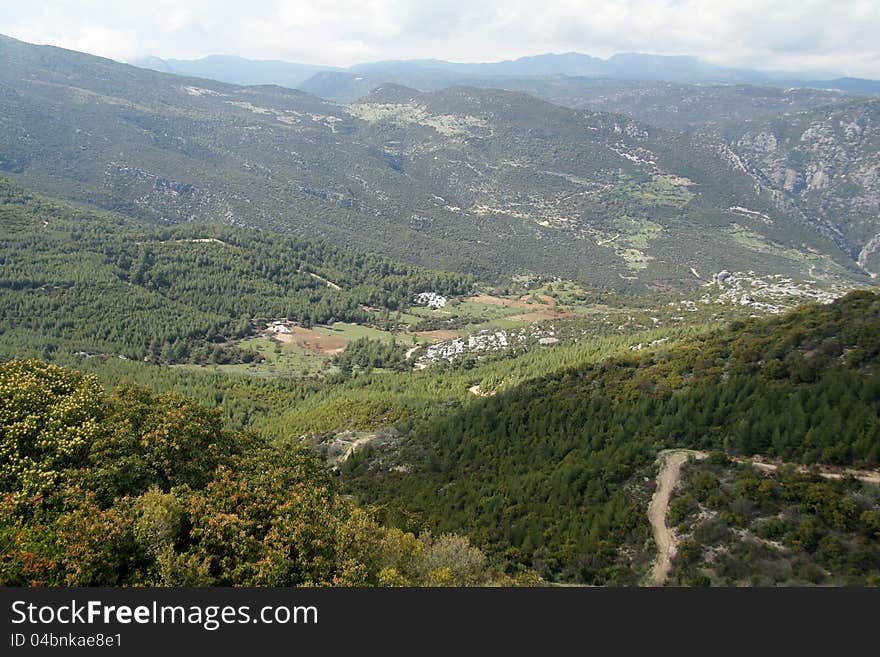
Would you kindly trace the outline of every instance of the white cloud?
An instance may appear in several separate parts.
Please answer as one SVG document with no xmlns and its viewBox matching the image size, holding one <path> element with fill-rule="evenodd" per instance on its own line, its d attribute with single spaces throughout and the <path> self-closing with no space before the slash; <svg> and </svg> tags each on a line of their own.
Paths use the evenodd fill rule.
<svg viewBox="0 0 880 657">
<path fill-rule="evenodd" d="M 153 0 L 143 3 L 96 0 L 45 0 L 0 3 L 0 32 L 26 40 L 54 44 L 125 60 L 142 54 L 185 58 L 217 53 L 341 65 L 369 60 L 437 57 L 458 61 L 490 61 L 546 52 L 578 51 L 600 56 L 627 51 L 696 55 L 719 64 L 770 69 L 829 69 L 848 74 L 880 78 L 880 3 L 876 0 L 592 0 L 434 0 Z"/>
</svg>

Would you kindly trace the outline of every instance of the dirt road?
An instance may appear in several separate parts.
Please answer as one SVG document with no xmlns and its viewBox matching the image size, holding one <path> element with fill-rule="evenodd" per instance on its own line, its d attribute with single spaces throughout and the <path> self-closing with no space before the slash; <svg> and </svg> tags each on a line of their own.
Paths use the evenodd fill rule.
<svg viewBox="0 0 880 657">
<path fill-rule="evenodd" d="M 657 486 L 648 508 L 648 515 L 655 541 L 658 547 L 658 556 L 654 564 L 649 582 L 649 586 L 662 586 L 667 579 L 671 566 L 671 559 L 676 554 L 677 543 L 675 535 L 665 522 L 671 495 L 680 481 L 681 467 L 692 456 L 699 460 L 707 457 L 707 453 L 686 449 L 661 450 L 657 458 L 660 468 L 657 478 Z M 832 468 L 828 466 L 820 466 L 818 474 L 824 478 L 837 479 L 850 475 L 863 482 L 880 485 L 880 472 L 869 470 L 858 470 L 846 468 Z M 776 471 L 780 465 L 759 460 L 734 457 L 733 460 L 740 463 L 748 463 L 759 470 Z M 801 466 L 797 468 L 802 472 L 808 472 L 807 467 Z"/>
<path fill-rule="evenodd" d="M 865 483 L 880 485 L 880 472 L 873 470 L 862 470 L 850 468 L 834 468 L 830 466 L 819 465 L 817 474 L 822 477 L 828 479 L 841 479 L 847 476 L 852 476 L 856 479 Z M 733 458 L 733 460 L 739 463 L 749 463 L 758 470 L 769 471 L 776 471 L 780 466 L 780 464 L 755 459 Z M 797 466 L 798 471 L 805 474 L 810 472 L 810 469 L 805 466 Z"/>
<path fill-rule="evenodd" d="M 655 541 L 658 547 L 658 555 L 653 567 L 649 582 L 649 586 L 662 586 L 667 579 L 671 566 L 671 560 L 676 551 L 677 542 L 672 530 L 666 525 L 666 517 L 671 494 L 679 482 L 682 465 L 692 456 L 698 459 L 706 458 L 706 453 L 686 449 L 662 450 L 657 456 L 661 467 L 657 477 L 657 487 L 648 508 L 648 516 Z"/>
</svg>

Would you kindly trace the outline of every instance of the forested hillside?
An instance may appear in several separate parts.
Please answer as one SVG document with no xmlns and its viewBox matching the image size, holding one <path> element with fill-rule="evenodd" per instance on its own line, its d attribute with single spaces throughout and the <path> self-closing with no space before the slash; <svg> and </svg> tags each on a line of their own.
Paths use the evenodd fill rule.
<svg viewBox="0 0 880 657">
<path fill-rule="evenodd" d="M 82 209 L 34 195 L 0 178 L 0 354 L 8 358 L 25 354 L 51 357 L 56 351 L 119 355 L 132 359 L 165 362 L 235 362 L 259 357 L 229 342 L 263 329 L 271 319 L 285 318 L 305 326 L 335 321 L 370 322 L 377 316 L 364 308 L 398 311 L 410 305 L 416 292 L 431 291 L 443 294 L 467 293 L 473 283 L 473 277 L 427 270 L 372 255 L 349 253 L 328 244 L 228 226 L 187 224 L 174 227 L 158 227 L 122 216 Z"/>
<path fill-rule="evenodd" d="M 366 450 L 347 464 L 349 484 L 365 499 L 382 503 L 396 522 L 421 521 L 437 528 L 468 527 L 471 537 L 511 564 L 526 563 L 549 577 L 593 583 L 633 584 L 646 566 L 651 546 L 645 510 L 650 493 L 644 481 L 653 475 L 652 463 L 659 449 L 671 447 L 722 449 L 733 455 L 761 454 L 786 460 L 877 467 L 880 463 L 880 295 L 859 291 L 828 306 L 806 306 L 782 318 L 737 322 L 728 331 L 681 345 L 567 369 L 473 403 L 450 414 L 408 427 L 399 456 Z"/>
<path fill-rule="evenodd" d="M 752 464 L 732 462 L 719 452 L 702 462 L 687 465 L 683 486 L 669 508 L 669 520 L 682 538 L 672 574 L 674 585 L 772 586 L 777 585 L 880 585 L 880 486 L 851 478 L 829 479 L 810 472 L 802 473 L 790 465 L 777 470 L 757 469 Z"/>
<path fill-rule="evenodd" d="M 403 365 L 402 345 L 360 339 L 335 359 L 340 374 L 325 380 L 265 380 L 175 369 L 113 358 L 80 360 L 78 366 L 100 373 L 105 381 L 143 380 L 160 389 L 190 390 L 207 404 L 223 404 L 229 426 L 255 428 L 259 438 L 224 430 L 221 410 L 208 411 L 176 395 L 161 396 L 128 386 L 103 394 L 95 379 L 35 362 L 4 364 L 6 447 L 4 534 L 9 548 L 4 581 L 23 583 L 212 583 L 335 582 L 401 583 L 498 581 L 487 561 L 461 538 L 431 538 L 452 531 L 468 536 L 510 575 L 531 568 L 550 580 L 637 585 L 647 570 L 654 550 L 645 516 L 657 451 L 684 446 L 815 463 L 877 467 L 880 462 L 878 359 L 880 355 L 880 296 L 863 290 L 827 306 L 809 305 L 781 318 L 740 320 L 726 330 L 695 324 L 640 330 L 611 322 L 578 324 L 581 340 L 547 349 L 509 350 L 479 360 L 463 358 L 418 372 Z M 297 294 L 344 295 L 355 289 L 392 307 L 414 292 L 413 279 L 432 287 L 470 285 L 468 278 L 431 272 L 286 238 L 270 244 L 264 234 L 226 227 L 152 227 L 59 204 L 5 185 L 3 215 L 11 229 L 4 242 L 4 312 L 21 311 L 27 294 L 44 294 L 47 324 L 28 332 L 15 330 L 30 314 L 8 318 L 3 338 L 12 357 L 54 342 L 58 356 L 101 326 L 98 314 L 125 319 L 127 293 L 173 295 L 219 312 L 247 301 L 273 309 L 288 284 Z M 261 487 L 261 472 L 289 488 L 306 476 L 309 491 L 336 486 L 311 455 L 293 445 L 332 455 L 342 444 L 352 447 L 336 466 L 346 491 L 378 507 L 377 521 L 331 504 L 310 517 L 345 534 L 359 517 L 375 538 L 397 526 L 404 532 L 366 542 L 380 552 L 354 557 L 323 533 L 322 545 L 334 545 L 319 566 L 275 572 L 254 569 L 252 562 L 278 558 L 271 538 L 259 533 L 223 557 L 227 527 L 200 526 L 195 518 L 231 513 L 242 501 L 223 501 L 245 487 L 260 497 L 243 514 L 281 513 L 288 493 Z M 137 283 L 118 255 L 135 258 L 148 244 L 156 258 Z M 434 549 L 464 563 L 450 575 L 419 564 Z M 138 522 L 172 523 L 174 539 L 150 537 Z M 387 542 L 400 539 L 409 557 L 386 556 Z M 210 271 L 222 286 L 200 285 L 194 271 Z M 85 283 L 108 282 L 95 297 L 80 295 Z M 165 321 L 174 314 L 144 314 L 142 322 Z M 57 292 L 71 289 L 68 314 Z M 205 255 L 204 248 L 233 252 L 227 257 Z M 356 575 L 338 570 L 340 563 L 355 563 Z M 154 333 L 129 325 L 131 337 Z M 146 355 L 161 363 L 165 356 L 151 349 Z M 277 281 L 266 293 L 254 283 Z M 169 308 L 169 296 L 159 296 L 158 307 Z M 324 281 L 342 281 L 338 291 Z"/>
<path fill-rule="evenodd" d="M 808 218 L 776 203 L 770 191 L 758 187 L 723 142 L 704 136 L 683 136 L 618 114 L 563 108 L 520 92 L 458 87 L 427 94 L 388 84 L 347 107 L 281 87 L 242 87 L 149 71 L 61 49 L 34 46 L 0 36 L 0 170 L 40 192 L 165 224 L 196 221 L 267 228 L 498 282 L 518 273 L 556 276 L 602 287 L 643 290 L 652 284 L 687 290 L 701 284 L 691 271 L 752 270 L 763 274 L 806 275 L 824 280 L 867 280 L 852 258 Z"/>
<path fill-rule="evenodd" d="M 430 92 L 384 83 L 347 106 L 279 86 L 244 87 L 140 69 L 97 57 L 0 38 L 0 585 L 440 585 L 570 583 L 593 584 L 871 584 L 880 582 L 879 496 L 841 474 L 844 468 L 880 469 L 880 331 L 877 100 L 833 104 L 837 92 L 536 79 L 513 90 L 452 86 Z M 682 539 L 670 578 L 648 579 L 656 549 L 646 512 L 656 490 L 674 493 L 668 520 Z M 712 452 L 703 463 L 685 466 L 683 488 L 655 486 L 658 453 L 671 447 Z M 547 102 L 527 93 L 557 94 L 579 110 Z M 779 467 L 757 473 L 748 461 L 757 455 Z M 665 128 L 632 118 L 650 115 Z M 833 467 L 840 481 L 821 480 Z"/>
<path fill-rule="evenodd" d="M 140 388 L 124 387 L 105 394 L 94 378 L 37 361 L 10 361 L 0 367 L 0 586 L 145 586 L 247 585 L 252 586 L 332 585 L 471 585 L 513 581 L 493 572 L 484 555 L 461 536 L 424 533 L 418 536 L 379 526 L 368 513 L 343 500 L 330 477 L 309 450 L 288 441 L 270 445 L 252 436 L 224 429 L 220 413 L 173 394 L 158 396 Z"/>
</svg>

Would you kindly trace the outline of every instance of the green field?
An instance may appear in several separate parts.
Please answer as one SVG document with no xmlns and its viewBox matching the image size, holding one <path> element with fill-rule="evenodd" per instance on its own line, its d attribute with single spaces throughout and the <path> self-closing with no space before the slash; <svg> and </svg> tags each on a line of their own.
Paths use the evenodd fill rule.
<svg viewBox="0 0 880 657">
<path fill-rule="evenodd" d="M 406 337 L 389 331 L 386 331 L 363 325 L 343 322 L 336 322 L 329 326 L 316 326 L 313 330 L 318 333 L 325 335 L 341 338 L 350 341 L 365 337 L 375 340 L 381 340 L 387 342 L 395 339 L 401 342 Z"/>
<path fill-rule="evenodd" d="M 262 358 L 258 362 L 235 364 L 205 365 L 178 365 L 173 367 L 187 369 L 197 369 L 234 374 L 270 377 L 307 377 L 330 374 L 337 370 L 331 364 L 332 357 L 295 344 L 285 343 L 267 335 L 244 338 L 236 343 L 237 347 L 258 352 Z M 329 326 L 317 326 L 312 330 L 317 334 L 335 337 L 351 342 L 363 338 L 388 342 L 395 340 L 402 344 L 427 343 L 431 340 L 383 330 L 368 326 L 343 322 L 336 322 Z"/>
<path fill-rule="evenodd" d="M 292 377 L 296 376 L 300 377 L 313 376 L 325 370 L 329 358 L 294 345 L 283 344 L 269 337 L 260 336 L 241 340 L 238 346 L 258 352 L 262 356 L 263 361 L 244 364 L 196 365 L 173 365 L 174 368 L 187 369 L 197 369 L 234 374 L 273 377 L 277 376 Z"/>
</svg>

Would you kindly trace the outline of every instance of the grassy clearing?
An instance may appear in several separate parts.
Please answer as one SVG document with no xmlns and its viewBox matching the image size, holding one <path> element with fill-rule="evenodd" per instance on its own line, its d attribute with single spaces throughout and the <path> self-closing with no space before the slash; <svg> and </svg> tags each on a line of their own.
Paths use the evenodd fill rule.
<svg viewBox="0 0 880 657">
<path fill-rule="evenodd" d="M 525 295 L 512 295 L 504 297 L 486 294 L 452 301 L 442 310 L 429 311 L 423 314 L 423 318 L 436 320 L 429 330 L 417 331 L 421 337 L 436 339 L 451 339 L 458 336 L 488 330 L 515 330 L 532 323 L 574 316 L 569 306 L 560 304 L 562 299 L 576 303 L 579 295 L 583 298 L 583 292 L 578 286 L 572 285 L 568 287 L 559 284 L 561 294 L 555 292 L 552 285 L 548 284 Z"/>
<path fill-rule="evenodd" d="M 407 326 L 412 326 L 422 320 L 426 316 L 428 316 L 432 309 L 426 308 L 415 308 L 407 312 L 401 312 L 399 315 L 399 322 Z M 421 315 L 417 311 L 423 311 Z"/>
<path fill-rule="evenodd" d="M 452 312 L 457 316 L 465 316 L 480 317 L 489 320 L 503 318 L 523 312 L 521 308 L 468 300 L 466 300 L 450 306 Z"/>
<path fill-rule="evenodd" d="M 340 338 L 349 342 L 366 337 L 371 339 L 389 342 L 393 339 L 401 340 L 401 335 L 367 326 L 357 324 L 341 322 L 337 322 L 329 326 L 317 326 L 312 329 L 316 333 L 322 335 Z"/>
<path fill-rule="evenodd" d="M 733 223 L 730 228 L 724 230 L 725 234 L 738 244 L 747 248 L 752 251 L 784 258 L 790 261 L 812 266 L 829 273 L 840 274 L 845 273 L 845 269 L 826 255 L 812 254 L 771 242 L 762 236 L 737 223 Z M 821 275 L 811 273 L 811 275 L 822 279 Z"/>
<path fill-rule="evenodd" d="M 477 117 L 466 115 L 452 115 L 430 114 L 424 106 L 413 104 L 365 103 L 348 105 L 348 112 L 367 122 L 391 122 L 399 124 L 415 124 L 433 128 L 438 132 L 446 136 L 457 136 L 469 134 L 473 129 L 485 126 L 485 121 Z"/>
<path fill-rule="evenodd" d="M 692 181 L 674 176 L 662 175 L 655 175 L 651 182 L 640 185 L 636 196 L 646 203 L 653 205 L 671 205 L 677 207 L 684 207 L 695 195 L 688 188 Z"/>
<path fill-rule="evenodd" d="M 645 248 L 663 232 L 663 226 L 655 222 L 648 220 L 635 218 L 623 215 L 613 221 L 614 228 L 622 234 L 620 239 L 627 245 L 635 249 L 641 249 Z"/>
<path fill-rule="evenodd" d="M 243 340 L 239 343 L 240 347 L 258 352 L 263 362 L 216 365 L 176 365 L 171 367 L 177 368 L 219 372 L 227 374 L 270 377 L 301 377 L 310 376 L 326 370 L 329 357 L 292 344 L 284 344 L 269 337 L 261 336 Z"/>
<path fill-rule="evenodd" d="M 641 205 L 651 207 L 662 206 L 683 207 L 689 203 L 694 196 L 688 187 L 693 183 L 685 178 L 667 175 L 656 175 L 649 181 L 637 182 L 625 176 L 620 185 L 615 189 L 614 194 L 636 202 Z"/>
</svg>

